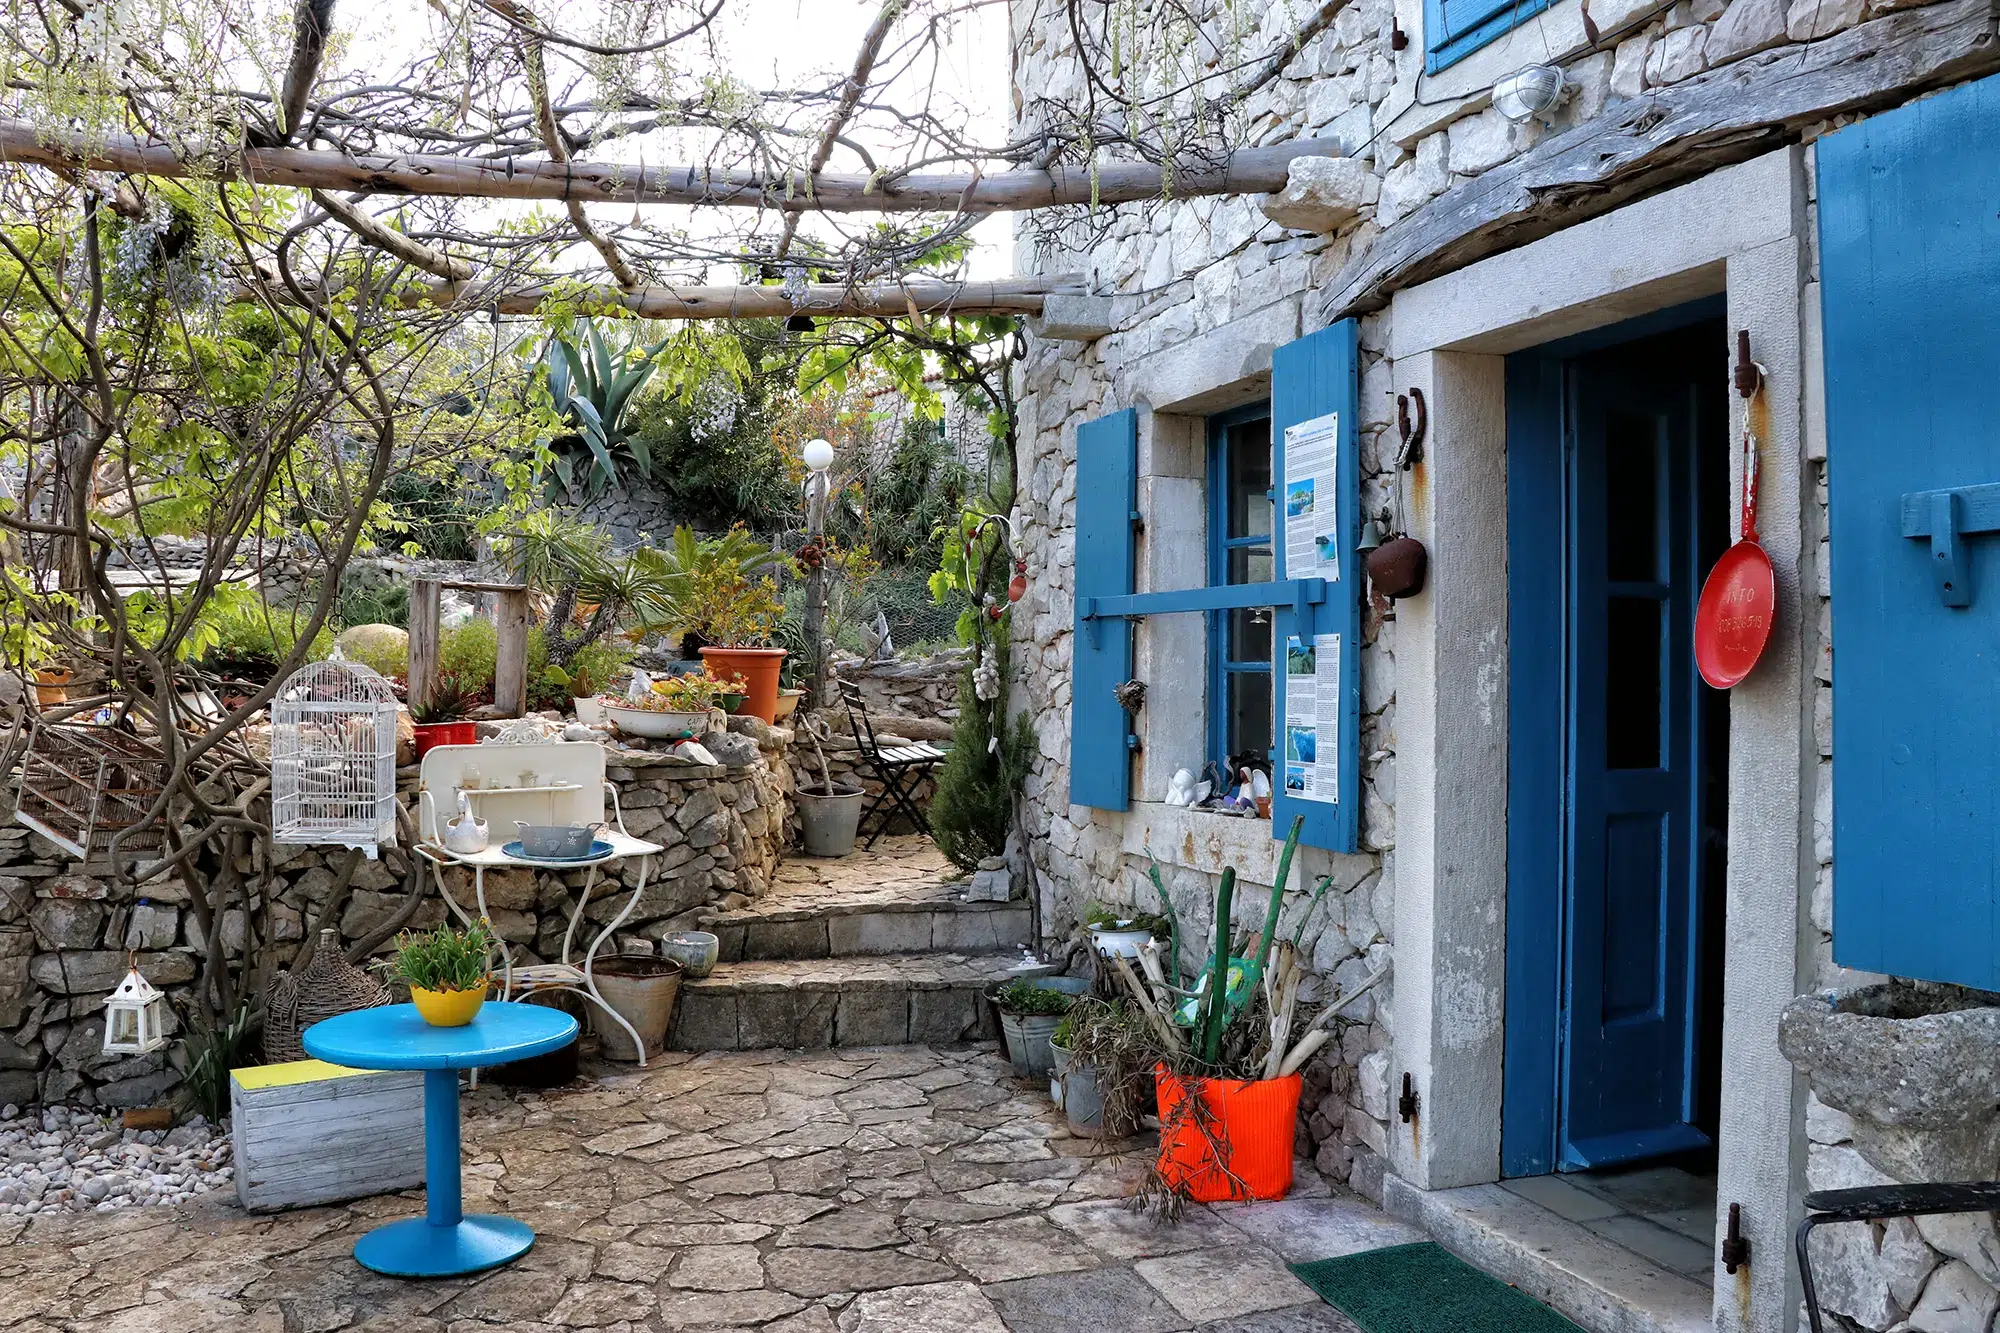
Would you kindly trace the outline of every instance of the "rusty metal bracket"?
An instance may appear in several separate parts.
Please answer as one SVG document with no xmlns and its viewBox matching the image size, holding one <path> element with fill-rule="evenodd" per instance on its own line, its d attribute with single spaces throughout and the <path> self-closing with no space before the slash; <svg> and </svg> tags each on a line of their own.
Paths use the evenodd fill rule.
<svg viewBox="0 0 2000 1333">
<path fill-rule="evenodd" d="M 1764 370 L 1760 364 L 1751 359 L 1750 348 L 1750 334 L 1745 328 L 1737 333 L 1736 364 L 1734 370 L 1734 385 L 1739 395 L 1746 400 L 1754 396 L 1764 379 Z"/>
<path fill-rule="evenodd" d="M 1406 471 L 1422 460 L 1424 440 L 1427 434 L 1428 420 L 1427 404 L 1422 390 L 1413 386 L 1406 394 L 1398 395 L 1398 429 L 1402 443 L 1395 463 L 1398 470 Z M 1413 425 L 1409 411 L 1413 401 L 1417 416 Z"/>
<path fill-rule="evenodd" d="M 1419 1097 L 1414 1088 L 1411 1072 L 1405 1071 L 1403 1075 L 1402 1090 L 1398 1100 L 1397 1107 L 1400 1120 L 1406 1125 L 1416 1118 L 1419 1108 Z"/>
<path fill-rule="evenodd" d="M 1727 1273 L 1733 1275 L 1741 1268 L 1749 1266 L 1751 1259 L 1751 1243 L 1741 1230 L 1741 1203 L 1732 1203 L 1729 1208 L 1727 1230 L 1720 1248 L 1720 1259 Z"/>
</svg>

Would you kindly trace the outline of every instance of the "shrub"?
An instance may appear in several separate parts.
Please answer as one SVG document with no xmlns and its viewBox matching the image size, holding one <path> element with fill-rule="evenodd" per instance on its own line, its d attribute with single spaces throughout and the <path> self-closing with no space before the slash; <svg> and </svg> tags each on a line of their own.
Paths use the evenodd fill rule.
<svg viewBox="0 0 2000 1333">
<path fill-rule="evenodd" d="M 443 630 L 440 635 L 438 673 L 456 678 L 468 694 L 490 697 L 494 682 L 497 653 L 497 632 L 492 622 L 475 619 L 455 628 Z"/>
<path fill-rule="evenodd" d="M 291 651 L 309 618 L 301 609 L 271 607 L 254 598 L 246 602 L 219 599 L 212 619 L 217 636 L 214 645 L 203 655 L 202 666 L 216 674 L 260 683 L 269 679 L 285 656 Z M 331 630 L 322 626 L 306 656 L 310 660 L 324 658 L 330 650 L 334 636 Z"/>
<path fill-rule="evenodd" d="M 528 705 L 530 711 L 564 708 L 574 697 L 587 697 L 605 691 L 630 661 L 630 650 L 622 641 L 609 636 L 586 643 L 575 652 L 565 670 L 566 681 L 552 677 L 545 633 L 540 626 L 529 630 L 527 651 Z"/>
<path fill-rule="evenodd" d="M 938 770 L 928 818 L 934 842 L 949 859 L 964 870 L 975 870 L 982 859 L 1003 853 L 1012 814 L 1012 799 L 1035 753 L 1035 735 L 1025 712 L 1016 717 L 1011 728 L 1006 723 L 1004 697 L 990 701 L 977 699 L 973 680 L 974 660 L 960 677 L 960 709 L 947 757 Z M 1008 647 L 1004 629 L 997 627 L 994 635 L 1000 680 L 1006 681 Z M 998 735 L 1001 744 L 989 751 L 988 740 Z"/>
</svg>

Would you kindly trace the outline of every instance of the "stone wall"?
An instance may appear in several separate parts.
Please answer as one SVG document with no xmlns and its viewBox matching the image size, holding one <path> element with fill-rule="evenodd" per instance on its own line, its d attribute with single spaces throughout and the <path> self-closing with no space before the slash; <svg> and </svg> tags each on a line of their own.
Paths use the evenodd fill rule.
<svg viewBox="0 0 2000 1333">
<path fill-rule="evenodd" d="M 0 1104 L 45 1101 L 116 1107 L 155 1104 L 180 1081 L 165 1053 L 110 1059 L 101 1054 L 103 998 L 124 974 L 127 950 L 137 950 L 142 973 L 169 994 L 176 1033 L 183 1025 L 199 960 L 187 888 L 177 877 L 147 884 L 137 893 L 82 873 L 43 837 L 11 823 L 0 827 Z M 660 751 L 611 748 L 607 773 L 618 789 L 628 832 L 663 844 L 636 908 L 605 949 L 652 952 L 660 935 L 695 926 L 703 908 L 741 906 L 768 891 L 784 849 L 794 780 L 783 757 L 792 733 L 749 719 L 730 719 L 730 730 L 705 738 L 719 764 L 697 766 Z M 487 875 L 487 903 L 495 931 L 538 961 L 559 956 L 573 894 L 586 873 L 520 870 Z M 345 853 L 338 848 L 271 848 L 268 907 L 259 906 L 255 932 L 287 959 L 323 916 Z M 407 905 L 406 858 L 392 852 L 379 861 L 361 861 L 332 920 L 346 945 L 362 940 Z M 635 860 L 607 869 L 585 914 L 591 929 L 579 929 L 578 949 L 621 909 L 639 870 Z M 410 925 L 419 928 L 443 922 L 447 912 L 428 873 Z M 223 919 L 221 937 L 231 956 L 240 955 L 252 921 L 239 909 Z M 456 901 L 473 910 L 470 874 L 452 870 L 445 879 Z M 413 806 L 418 771 L 412 766 L 399 771 L 402 800 Z M 267 862 L 261 844 L 241 864 L 247 875 L 261 880 Z"/>
<path fill-rule="evenodd" d="M 839 680 L 858 685 L 879 743 L 886 746 L 916 742 L 949 743 L 957 713 L 959 679 L 971 655 L 968 649 L 945 649 L 924 657 L 868 662 L 850 654 L 836 654 L 832 671 Z M 822 738 L 817 751 L 803 726 L 796 728 L 789 758 L 796 785 L 818 787 L 821 782 L 821 754 L 835 786 L 862 786 L 871 800 L 883 788 L 862 760 L 847 709 L 837 706 L 816 711 L 812 720 Z M 927 809 L 935 788 L 934 774 L 916 783 L 911 800 L 920 809 Z M 898 814 L 888 826 L 890 832 L 914 832 L 909 819 Z"/>
<path fill-rule="evenodd" d="M 1261 144 L 1308 136 L 1340 140 L 1355 166 L 1268 201 L 1250 195 L 1101 207 L 1059 229 L 1020 229 L 1018 271 L 1084 274 L 1088 290 L 1110 296 L 1110 334 L 1083 343 L 1032 338 L 1016 377 L 1021 416 L 1022 531 L 1030 549 L 1031 591 L 1016 613 L 1014 705 L 1034 719 L 1041 747 L 1027 790 L 1026 840 L 1015 859 L 1045 898 L 1045 927 L 1060 935 L 1092 900 L 1148 902 L 1138 839 L 1152 836 L 1180 911 L 1205 923 L 1215 866 L 1146 830 L 1157 808 L 1138 803 L 1122 818 L 1068 805 L 1069 638 L 1073 615 L 1074 432 L 1079 423 L 1134 403 L 1193 414 L 1260 396 L 1270 348 L 1322 326 L 1318 293 L 1383 234 L 1437 197 L 1622 103 L 1755 54 L 1824 38 L 1901 6 L 1810 0 L 1560 0 L 1508 36 L 1437 75 L 1424 74 L 1423 7 L 1415 0 L 1356 0 L 1242 109 L 1246 139 Z M 1332 872 L 1343 893 L 1312 948 L 1320 978 L 1350 982 L 1385 962 L 1391 943 L 1395 842 L 1394 614 L 1377 605 L 1369 614 L 1363 654 L 1363 856 L 1314 859 L 1303 883 Z M 1311 1073 L 1304 1124 L 1326 1167 L 1365 1190 L 1378 1176 L 1387 1115 L 1386 1078 L 1388 986 L 1325 1070 Z M 1067 16 L 1059 7 L 1013 6 L 1016 107 L 1083 102 Z M 1394 447 L 1392 366 L 1385 360 L 1389 314 L 1362 317 L 1361 453 L 1364 515 L 1388 522 L 1392 505 L 1383 456 Z M 1817 565 L 1813 731 L 1821 758 L 1814 814 L 1817 881 L 1807 908 L 1827 975 L 1831 876 L 1829 611 L 1823 550 Z M 1534 60 L 1562 64 L 1573 91 L 1548 117 L 1517 126 L 1489 104 L 1492 80 Z M 1259 10 L 1217 6 L 1217 20 L 1252 16 L 1240 50 L 1269 51 L 1314 8 L 1307 0 L 1284 0 Z M 1809 551 L 1825 531 L 1823 471 L 1807 513 Z M 1157 802 L 1166 775 L 1141 756 L 1139 802 Z M 1152 532 L 1164 527 L 1143 474 L 1140 499 Z M 1142 474 L 1162 446 L 1142 420 Z M 1168 562 L 1148 556 L 1142 535 L 1141 568 L 1157 573 Z M 1215 365 L 1243 366 L 1237 387 Z M 1144 676 L 1149 651 L 1142 627 L 1138 654 Z"/>
</svg>

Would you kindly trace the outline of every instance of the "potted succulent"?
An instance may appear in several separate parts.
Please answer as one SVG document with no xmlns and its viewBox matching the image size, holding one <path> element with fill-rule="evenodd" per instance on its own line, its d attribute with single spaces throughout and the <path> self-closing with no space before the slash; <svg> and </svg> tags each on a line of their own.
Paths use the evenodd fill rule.
<svg viewBox="0 0 2000 1333">
<path fill-rule="evenodd" d="M 433 681 L 428 699 L 410 706 L 410 711 L 415 733 L 416 756 L 420 760 L 431 749 L 439 745 L 469 745 L 477 742 L 476 724 L 465 719 L 468 703 L 465 687 L 455 676 L 440 675 Z"/>
<path fill-rule="evenodd" d="M 427 1023 L 444 1028 L 470 1024 L 485 1001 L 490 979 L 489 957 L 497 941 L 484 921 L 479 921 L 462 931 L 444 925 L 427 932 L 403 931 L 397 938 L 396 949 L 386 966 L 389 977 L 409 987 L 412 1002 Z"/>
<path fill-rule="evenodd" d="M 1151 940 L 1165 940 L 1169 934 L 1166 919 L 1160 915 L 1113 908 L 1100 903 L 1092 905 L 1085 917 L 1084 928 L 1095 953 L 1103 957 L 1137 958 L 1142 947 Z"/>
<path fill-rule="evenodd" d="M 1025 978 L 1017 978 L 1000 989 L 997 1000 L 1009 1056 L 1016 1073 L 1024 1077 L 1047 1076 L 1053 1067 L 1050 1039 L 1076 997 Z"/>
<path fill-rule="evenodd" d="M 705 734 L 710 727 L 711 711 L 724 704 L 732 688 L 705 674 L 691 674 L 654 679 L 638 700 L 602 696 L 605 713 L 623 732 L 638 736 L 659 739 L 674 739 Z"/>
<path fill-rule="evenodd" d="M 1158 1213 L 1172 1217 L 1186 1201 L 1282 1198 L 1290 1188 L 1302 1065 L 1334 1037 L 1337 1015 L 1381 978 L 1379 973 L 1306 1019 L 1299 1003 L 1302 985 L 1301 940 L 1334 879 L 1324 876 L 1289 939 L 1277 938 L 1277 920 L 1304 819 L 1295 818 L 1280 855 L 1261 930 L 1240 945 L 1232 938 L 1235 869 L 1225 866 L 1220 877 L 1212 920 L 1219 924 L 1194 986 L 1186 989 L 1178 967 L 1178 925 L 1156 868 L 1153 876 L 1174 945 L 1169 960 L 1148 942 L 1136 958 L 1109 960 L 1135 1015 L 1155 1044 L 1154 1076 L 1161 1128 L 1158 1160 L 1141 1187 L 1141 1198 Z"/>
</svg>

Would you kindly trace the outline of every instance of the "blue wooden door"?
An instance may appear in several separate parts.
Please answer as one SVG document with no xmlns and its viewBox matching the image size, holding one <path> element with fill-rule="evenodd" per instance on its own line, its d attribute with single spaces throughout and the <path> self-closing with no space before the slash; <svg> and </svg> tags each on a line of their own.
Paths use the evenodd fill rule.
<svg viewBox="0 0 2000 1333">
<path fill-rule="evenodd" d="M 1702 944 L 1720 920 L 1706 905 L 1717 896 L 1724 862 L 1726 703 L 1692 673 L 1691 619 L 1701 576 L 1727 542 L 1726 340 L 1720 297 L 1695 302 L 1508 357 L 1509 790 L 1506 989 L 1502 1173 L 1513 1177 L 1607 1165 L 1701 1146 L 1714 1119 L 1717 950 Z"/>
<path fill-rule="evenodd" d="M 1692 624 L 1700 577 L 1695 516 L 1701 430 L 1712 422 L 1721 370 L 1695 341 L 1720 344 L 1713 324 L 1620 346 L 1576 359 L 1571 369 L 1569 452 L 1568 872 L 1560 1168 L 1597 1167 L 1697 1147 L 1709 1141 L 1695 1126 L 1699 688 L 1692 664 Z M 1706 364 L 1709 376 L 1690 374 L 1690 366 Z"/>
<path fill-rule="evenodd" d="M 1818 159 L 1833 607 L 1833 954 L 1847 968 L 2000 989 L 2000 529 L 2000 98 L 2000 80 L 1987 79 L 1855 124 L 1818 141 Z"/>
</svg>

